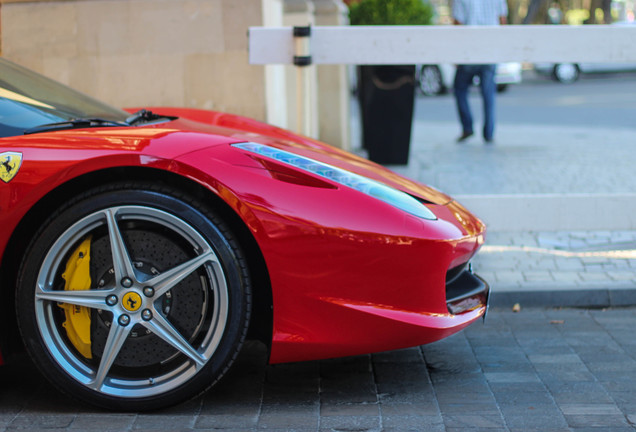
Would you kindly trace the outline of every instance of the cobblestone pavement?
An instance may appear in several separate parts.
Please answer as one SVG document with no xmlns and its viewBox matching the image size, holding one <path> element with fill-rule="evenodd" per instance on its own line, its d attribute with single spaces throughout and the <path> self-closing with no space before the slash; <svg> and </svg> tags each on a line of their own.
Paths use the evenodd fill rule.
<svg viewBox="0 0 636 432">
<path fill-rule="evenodd" d="M 437 343 L 405 350 L 333 360 L 266 366 L 266 352 L 260 344 L 250 343 L 226 378 L 207 395 L 172 409 L 151 413 L 110 413 L 84 407 L 62 396 L 45 384 L 28 361 L 0 368 L 0 430 L 131 431 L 181 431 L 204 430 L 253 431 L 515 431 L 634 431 L 636 422 L 636 340 L 633 335 L 636 324 L 636 307 L 599 310 L 529 308 L 515 314 L 507 309 L 493 309 L 484 323 L 477 323 L 460 333 Z"/>
<path fill-rule="evenodd" d="M 490 232 L 486 243 L 474 259 L 473 264 L 476 271 L 490 283 L 493 294 L 493 304 L 510 306 L 515 303 L 537 306 L 593 306 L 598 307 L 636 305 L 636 231 L 559 231 L 555 232 Z"/>
<path fill-rule="evenodd" d="M 603 128 L 587 127 L 542 126 L 517 124 L 503 124 L 499 126 L 495 145 L 484 145 L 480 138 L 470 138 L 466 144 L 456 144 L 454 140 L 458 133 L 456 123 L 433 123 L 420 121 L 414 123 L 409 166 L 391 168 L 412 178 L 431 185 L 452 195 L 463 194 L 510 194 L 519 193 L 534 194 L 557 193 L 633 193 L 636 189 L 636 178 L 633 174 L 633 167 L 636 160 L 636 142 L 634 138 L 635 129 L 616 129 L 609 131 Z"/>
</svg>

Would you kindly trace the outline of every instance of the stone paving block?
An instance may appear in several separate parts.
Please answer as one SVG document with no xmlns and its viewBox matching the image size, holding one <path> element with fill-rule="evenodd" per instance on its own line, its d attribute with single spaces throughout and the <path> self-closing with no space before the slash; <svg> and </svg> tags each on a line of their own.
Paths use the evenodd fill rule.
<svg viewBox="0 0 636 432">
<path fill-rule="evenodd" d="M 595 376 L 591 372 L 587 371 L 571 371 L 560 371 L 556 372 L 548 371 L 539 373 L 541 379 L 546 385 L 550 385 L 561 382 L 562 383 L 568 383 L 591 382 L 595 381 Z"/>
<path fill-rule="evenodd" d="M 536 235 L 532 233 L 514 233 L 510 235 L 510 239 L 507 244 L 520 246 L 539 247 L 540 244 Z"/>
<path fill-rule="evenodd" d="M 156 427 L 146 428 L 140 427 L 142 428 L 134 429 L 134 432 L 191 432 L 197 429 L 187 428 L 166 428 Z M 238 432 L 242 429 L 229 429 L 233 431 Z M 73 432 L 78 432 L 83 431 L 83 429 L 81 429 Z M 227 432 L 229 431 L 226 428 L 225 430 Z M 39 432 L 37 431 L 29 431 L 32 432 Z"/>
<path fill-rule="evenodd" d="M 493 373 L 491 372 L 500 373 L 534 373 L 535 371 L 532 365 L 528 363 L 519 363 L 514 361 L 508 360 L 501 360 L 497 361 L 493 361 L 486 363 L 482 364 L 482 369 L 484 373 Z"/>
<path fill-rule="evenodd" d="M 531 262 L 527 269 L 540 271 L 549 270 L 553 272 L 559 269 L 558 260 L 551 258 L 547 258 Z"/>
<path fill-rule="evenodd" d="M 561 406 L 564 404 L 579 404 L 586 403 L 592 400 L 599 404 L 610 404 L 614 402 L 611 396 L 601 386 L 601 390 L 589 391 L 586 393 L 575 391 L 552 391 L 551 393 L 557 405 Z"/>
<path fill-rule="evenodd" d="M 502 408 L 502 412 L 505 423 L 511 429 L 517 428 L 526 430 L 533 429 L 537 429 L 546 430 L 551 429 L 564 428 L 568 426 L 566 420 L 562 415 L 558 408 L 529 407 L 521 409 L 517 407 L 511 407 L 509 408 Z"/>
<path fill-rule="evenodd" d="M 504 256 L 499 256 L 495 254 L 483 254 L 483 253 L 476 256 L 473 261 L 473 268 L 480 274 L 485 271 L 489 271 L 493 272 L 499 270 L 509 270 L 517 268 L 521 265 L 520 260 L 506 255 Z"/>
<path fill-rule="evenodd" d="M 564 404 L 559 406 L 564 415 L 581 416 L 591 415 L 610 416 L 616 415 L 620 416 L 621 412 L 615 404 L 602 404 L 597 403 L 593 404 Z"/>
<path fill-rule="evenodd" d="M 532 354 L 528 355 L 528 359 L 534 364 L 565 364 L 569 365 L 576 364 L 582 364 L 581 358 L 577 354 L 571 353 L 566 354 Z"/>
<path fill-rule="evenodd" d="M 634 281 L 636 278 L 636 273 L 632 271 L 607 271 L 607 275 L 613 280 L 617 281 Z M 636 287 L 636 284 L 633 285 Z"/>
<path fill-rule="evenodd" d="M 422 432 L 422 426 L 409 427 L 395 426 L 397 427 L 389 426 L 383 426 L 381 432 Z M 425 430 L 428 432 L 446 432 L 448 431 L 442 423 L 438 425 L 428 425 Z M 369 432 L 374 432 L 373 430 Z"/>
<path fill-rule="evenodd" d="M 608 268 L 608 270 L 614 270 L 633 271 L 630 266 L 630 262 L 627 260 L 613 260 L 611 263 L 611 268 Z"/>
<path fill-rule="evenodd" d="M 378 396 L 375 391 L 370 389 L 364 390 L 354 390 L 341 388 L 340 390 L 332 391 L 325 391 L 320 394 L 320 400 L 324 403 L 334 404 L 351 403 L 360 404 L 367 403 L 371 404 L 377 402 Z"/>
<path fill-rule="evenodd" d="M 89 414 L 87 415 L 78 415 L 71 424 L 68 429 L 73 431 L 78 430 L 97 430 L 106 432 L 111 431 L 118 431 L 131 429 L 137 417 L 135 414 Z"/>
<path fill-rule="evenodd" d="M 500 411 L 494 397 L 490 403 L 482 402 L 477 402 L 473 403 L 469 402 L 459 403 L 444 403 L 439 405 L 439 410 L 442 414 L 447 416 L 454 415 L 486 415 L 490 416 L 495 415 L 500 415 Z"/>
<path fill-rule="evenodd" d="M 586 367 L 592 372 L 601 376 L 606 372 L 621 372 L 627 373 L 631 372 L 636 371 L 636 361 L 632 360 L 623 360 L 619 359 L 610 361 L 607 357 L 604 361 L 598 362 L 586 362 Z"/>
<path fill-rule="evenodd" d="M 512 270 L 513 271 L 503 271 L 499 270 L 494 272 L 496 276 L 497 281 L 503 284 L 515 283 L 516 284 L 520 283 L 525 280 L 521 272 Z"/>
<path fill-rule="evenodd" d="M 407 430 L 411 429 L 428 430 L 434 430 L 437 428 L 445 426 L 445 422 L 441 415 L 414 416 L 403 416 L 393 415 L 383 416 L 382 421 L 382 425 L 383 429 L 387 429 L 392 430 L 392 429 L 399 430 L 403 428 Z"/>
<path fill-rule="evenodd" d="M 196 418 L 192 415 L 178 416 L 172 415 L 141 414 L 137 416 L 133 425 L 133 429 L 159 429 L 174 430 L 192 428 L 196 422 Z"/>
<path fill-rule="evenodd" d="M 39 429 L 60 429 L 69 428 L 75 419 L 75 415 L 69 414 L 47 414 L 35 412 L 31 414 L 17 416 L 7 427 L 10 429 L 34 430 Z"/>
<path fill-rule="evenodd" d="M 577 286 L 582 280 L 584 280 L 582 276 L 582 272 L 576 271 L 570 271 L 559 269 L 551 272 L 552 277 L 557 284 L 564 284 Z"/>
<path fill-rule="evenodd" d="M 563 271 L 577 271 L 584 270 L 585 267 L 583 261 L 579 258 L 559 258 L 561 259 L 555 260 L 557 265 L 557 269 Z"/>
<path fill-rule="evenodd" d="M 381 418 L 378 416 L 332 416 L 321 418 L 320 423 L 320 428 L 329 430 L 350 431 L 375 430 L 381 430 Z"/>
<path fill-rule="evenodd" d="M 445 391 L 436 393 L 436 398 L 441 408 L 450 404 L 464 404 L 468 403 L 473 404 L 496 404 L 495 400 L 493 396 L 490 392 L 472 392 L 458 393 L 454 391 Z"/>
<path fill-rule="evenodd" d="M 432 400 L 425 402 L 421 401 L 417 401 L 409 403 L 395 403 L 382 401 L 379 406 L 380 409 L 383 416 L 430 416 L 439 414 L 440 410 L 437 401 L 433 398 Z"/>
<path fill-rule="evenodd" d="M 608 430 L 605 428 L 622 427 L 630 426 L 624 415 L 566 415 L 565 417 L 569 426 L 575 428 L 585 427 L 592 428 L 603 428 L 603 430 Z"/>
<path fill-rule="evenodd" d="M 607 390 L 610 394 L 619 393 L 628 393 L 634 391 L 634 382 L 624 379 L 625 375 L 623 373 L 623 379 L 614 373 L 613 377 L 611 372 L 610 374 L 606 374 L 603 378 L 602 384 Z"/>
<path fill-rule="evenodd" d="M 521 407 L 536 407 L 540 406 L 545 407 L 552 407 L 556 408 L 556 405 L 551 395 L 547 391 L 537 392 L 533 392 L 519 391 L 519 389 L 503 391 L 493 391 L 496 401 L 500 407 L 510 406 Z"/>
<path fill-rule="evenodd" d="M 222 414 L 216 415 L 204 414 L 197 416 L 194 427 L 197 429 L 250 429 L 256 427 L 258 423 L 258 414 L 252 415 L 242 415 L 238 413 L 236 414 Z M 148 428 L 148 426 L 144 423 L 139 423 L 138 427 Z"/>
<path fill-rule="evenodd" d="M 533 271 L 523 271 L 522 273 L 525 281 L 530 282 L 554 282 L 554 279 L 550 271 Z"/>
<path fill-rule="evenodd" d="M 586 267 L 600 266 L 604 264 L 608 264 L 612 262 L 609 258 L 601 257 L 597 257 L 591 256 L 593 257 L 585 257 L 581 258 L 583 263 Z"/>
<path fill-rule="evenodd" d="M 374 363 L 420 363 L 422 360 L 422 356 L 421 351 L 419 347 L 414 347 L 412 348 L 404 349 L 392 351 L 388 351 L 379 353 L 373 353 L 370 357 Z M 367 360 L 367 370 L 369 363 Z"/>
<path fill-rule="evenodd" d="M 504 420 L 499 413 L 495 414 L 466 414 L 444 415 L 444 424 L 449 428 L 500 428 L 505 426 Z"/>
<path fill-rule="evenodd" d="M 584 283 L 585 282 L 601 282 L 611 280 L 611 278 L 608 273 L 604 271 L 599 271 L 601 272 L 584 272 L 580 273 L 580 276 Z"/>
<path fill-rule="evenodd" d="M 550 372 L 575 373 L 585 373 L 589 370 L 588 366 L 582 363 L 577 363 L 575 364 L 538 364 L 534 365 L 536 372 L 539 374 Z"/>
<path fill-rule="evenodd" d="M 487 380 L 492 383 L 520 383 L 518 384 L 538 382 L 540 381 L 537 375 L 533 373 L 527 372 L 491 372 L 484 374 Z"/>
<path fill-rule="evenodd" d="M 380 404 L 362 403 L 331 404 L 322 402 L 320 408 L 320 417 L 339 416 L 380 416 Z"/>
<path fill-rule="evenodd" d="M 622 411 L 632 415 L 636 414 L 636 389 L 630 391 L 609 391 L 608 393 L 611 398 L 614 402 Z"/>
<path fill-rule="evenodd" d="M 467 427 L 463 427 L 457 428 L 453 427 L 445 428 L 445 432 L 510 432 L 510 429 L 506 427 L 498 428 L 485 428 Z M 526 432 L 528 431 L 523 431 Z M 542 431 L 545 432 L 547 431 Z"/>
<path fill-rule="evenodd" d="M 258 426 L 262 428 L 282 428 L 286 427 L 293 428 L 317 428 L 320 420 L 320 405 L 317 403 L 313 405 L 275 405 L 263 404 L 258 418 Z"/>
</svg>

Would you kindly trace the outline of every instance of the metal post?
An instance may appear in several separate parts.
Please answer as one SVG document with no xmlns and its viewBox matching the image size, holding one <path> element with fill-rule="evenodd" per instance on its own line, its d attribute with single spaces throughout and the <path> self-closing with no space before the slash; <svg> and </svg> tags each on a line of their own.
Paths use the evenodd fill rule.
<svg viewBox="0 0 636 432">
<path fill-rule="evenodd" d="M 310 102 L 310 96 L 311 80 L 308 69 L 305 67 L 312 64 L 312 58 L 310 52 L 310 48 L 311 26 L 293 26 L 294 48 L 294 52 L 293 63 L 296 67 L 296 86 L 297 132 L 307 136 L 311 135 L 311 122 L 310 117 L 311 113 Z"/>
</svg>

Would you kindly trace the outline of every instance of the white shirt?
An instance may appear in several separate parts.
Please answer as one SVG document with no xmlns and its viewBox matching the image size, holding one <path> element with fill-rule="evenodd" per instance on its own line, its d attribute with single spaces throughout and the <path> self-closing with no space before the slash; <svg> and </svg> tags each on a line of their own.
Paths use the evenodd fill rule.
<svg viewBox="0 0 636 432">
<path fill-rule="evenodd" d="M 454 0 L 452 9 L 453 13 L 453 18 L 460 23 L 464 25 L 500 25 L 500 17 L 506 17 L 508 13 L 508 8 L 505 0 Z"/>
</svg>

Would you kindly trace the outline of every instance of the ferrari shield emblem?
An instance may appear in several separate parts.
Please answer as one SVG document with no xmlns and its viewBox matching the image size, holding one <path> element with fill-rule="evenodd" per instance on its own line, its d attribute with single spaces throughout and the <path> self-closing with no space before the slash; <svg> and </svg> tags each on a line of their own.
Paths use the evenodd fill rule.
<svg viewBox="0 0 636 432">
<path fill-rule="evenodd" d="M 22 154 L 15 152 L 5 152 L 0 154 L 0 179 L 6 183 L 7 183 L 13 179 L 19 170 L 21 165 L 22 159 Z"/>
</svg>

